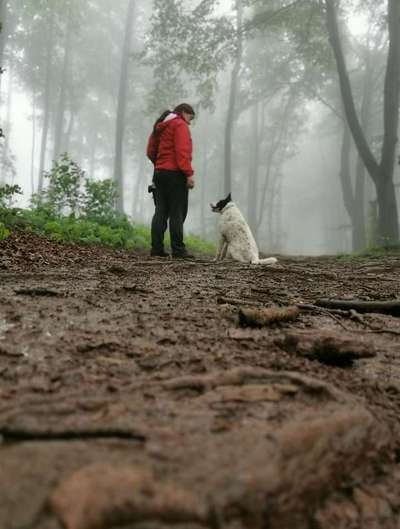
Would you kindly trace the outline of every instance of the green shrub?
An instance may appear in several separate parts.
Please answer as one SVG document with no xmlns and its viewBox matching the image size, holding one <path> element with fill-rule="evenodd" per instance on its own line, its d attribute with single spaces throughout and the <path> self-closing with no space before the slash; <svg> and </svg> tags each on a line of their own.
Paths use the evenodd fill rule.
<svg viewBox="0 0 400 529">
<path fill-rule="evenodd" d="M 6 238 L 10 235 L 10 232 L 2 222 L 0 222 L 0 241 L 5 239 Z"/>
<path fill-rule="evenodd" d="M 84 171 L 75 162 L 70 159 L 68 154 L 65 153 L 61 155 L 59 160 L 54 161 L 52 169 L 48 172 L 44 172 L 44 177 L 49 181 L 47 189 L 32 198 L 33 206 L 47 212 L 49 216 L 53 216 L 68 215 L 75 216 L 79 215 L 82 204 L 82 195 L 81 190 L 84 180 Z"/>
<path fill-rule="evenodd" d="M 5 184 L 0 186 L 0 224 L 2 225 L 2 229 L 0 231 L 0 240 L 4 238 L 9 235 L 9 228 L 12 228 L 18 221 L 22 210 L 19 208 L 12 207 L 13 201 L 16 194 L 22 194 L 22 189 L 17 185 L 13 185 Z"/>
<path fill-rule="evenodd" d="M 151 246 L 150 229 L 145 226 L 132 224 L 127 216 L 116 211 L 115 207 L 117 192 L 115 184 L 112 180 L 92 181 L 84 178 L 84 171 L 64 153 L 53 165 L 52 169 L 44 175 L 48 182 L 47 188 L 40 193 L 33 196 L 31 200 L 31 207 L 26 210 L 11 208 L 12 197 L 21 191 L 18 186 L 0 186 L 0 223 L 0 240 L 9 234 L 8 228 L 17 224 L 35 233 L 46 236 L 56 241 L 62 242 L 86 244 L 98 244 L 129 249 L 145 249 Z M 214 245 L 194 236 L 188 236 L 186 240 L 189 250 L 198 253 L 210 254 L 214 252 Z M 165 240 L 168 244 L 168 235 Z"/>
<path fill-rule="evenodd" d="M 115 220 L 117 215 L 115 207 L 117 195 L 117 190 L 115 182 L 110 179 L 106 179 L 101 181 L 93 181 L 86 179 L 84 186 L 85 191 L 83 197 L 82 213 L 85 217 L 101 223 L 109 223 Z"/>
<path fill-rule="evenodd" d="M 2 184 L 4 185 L 0 185 L 0 210 L 10 209 L 13 201 L 14 195 L 18 194 L 22 194 L 22 190 L 21 190 L 20 186 L 16 185 Z"/>
</svg>

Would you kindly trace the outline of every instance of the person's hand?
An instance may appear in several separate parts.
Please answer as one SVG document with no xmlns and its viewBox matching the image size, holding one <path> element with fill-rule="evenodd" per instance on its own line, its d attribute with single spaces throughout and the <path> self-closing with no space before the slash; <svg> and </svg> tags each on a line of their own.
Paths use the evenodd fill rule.
<svg viewBox="0 0 400 529">
<path fill-rule="evenodd" d="M 193 177 L 189 176 L 191 177 L 187 177 L 187 185 L 188 189 L 193 189 L 195 185 L 195 183 Z"/>
</svg>

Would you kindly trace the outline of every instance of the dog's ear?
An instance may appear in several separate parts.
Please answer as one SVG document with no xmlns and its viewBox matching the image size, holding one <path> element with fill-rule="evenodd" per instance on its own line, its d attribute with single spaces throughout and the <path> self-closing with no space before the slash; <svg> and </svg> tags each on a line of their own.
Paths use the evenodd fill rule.
<svg viewBox="0 0 400 529">
<path fill-rule="evenodd" d="M 225 200 L 227 201 L 225 202 L 229 202 L 232 201 L 231 194 L 232 193 L 229 193 Z"/>
</svg>

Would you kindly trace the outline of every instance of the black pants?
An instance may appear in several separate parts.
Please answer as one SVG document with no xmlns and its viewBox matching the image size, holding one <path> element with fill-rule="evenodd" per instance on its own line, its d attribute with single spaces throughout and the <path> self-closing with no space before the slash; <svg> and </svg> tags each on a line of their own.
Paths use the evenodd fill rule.
<svg viewBox="0 0 400 529">
<path fill-rule="evenodd" d="M 153 179 L 155 186 L 154 194 L 155 208 L 155 213 L 152 220 L 151 229 L 152 251 L 158 253 L 164 251 L 164 235 L 167 228 L 167 223 L 169 219 L 169 225 L 172 255 L 183 255 L 186 251 L 183 239 L 183 225 L 187 215 L 188 207 L 188 192 L 186 176 L 181 172 L 177 171 L 159 170 L 155 172 Z"/>
</svg>

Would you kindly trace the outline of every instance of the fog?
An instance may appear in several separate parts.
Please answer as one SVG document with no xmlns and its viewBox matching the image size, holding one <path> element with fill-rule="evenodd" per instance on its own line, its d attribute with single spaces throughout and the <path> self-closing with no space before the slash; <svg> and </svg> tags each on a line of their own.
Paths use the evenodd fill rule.
<svg viewBox="0 0 400 529">
<path fill-rule="evenodd" d="M 31 194 L 47 182 L 41 178 L 60 153 L 67 152 L 92 179 L 115 178 L 123 190 L 123 209 L 135 223 L 150 224 L 154 205 L 147 191 L 154 170 L 144 150 L 155 119 L 165 110 L 185 101 L 195 106 L 197 116 L 192 126 L 195 181 L 184 231 L 215 241 L 217 219 L 208 204 L 224 197 L 229 190 L 253 229 L 261 250 L 268 253 L 315 255 L 348 252 L 376 244 L 377 224 L 383 229 L 383 208 L 378 199 L 375 184 L 354 141 L 345 139 L 346 116 L 324 14 L 313 1 L 303 3 L 306 7 L 289 15 L 289 2 L 263 0 L 211 2 L 196 0 L 174 1 L 115 0 L 111 3 L 105 0 L 52 2 L 2 1 L 1 6 L 2 33 L 1 64 L 5 70 L 1 77 L 0 124 L 6 138 L 1 140 L 0 183 L 19 184 L 24 192 L 17 205 L 27 207 Z M 390 36 L 385 25 L 385 6 L 348 0 L 338 17 L 356 111 L 370 151 L 378 163 L 384 146 L 384 78 Z M 396 162 L 391 175 L 392 193 L 389 210 L 396 209 L 388 234 L 396 242 L 397 206 L 400 195 L 400 171 Z M 116 162 L 118 141 L 122 142 L 121 168 Z M 124 64 L 124 35 L 129 49 Z M 227 151 L 232 169 L 227 175 Z M 131 26 L 127 18 L 128 8 L 132 10 Z"/>
</svg>

